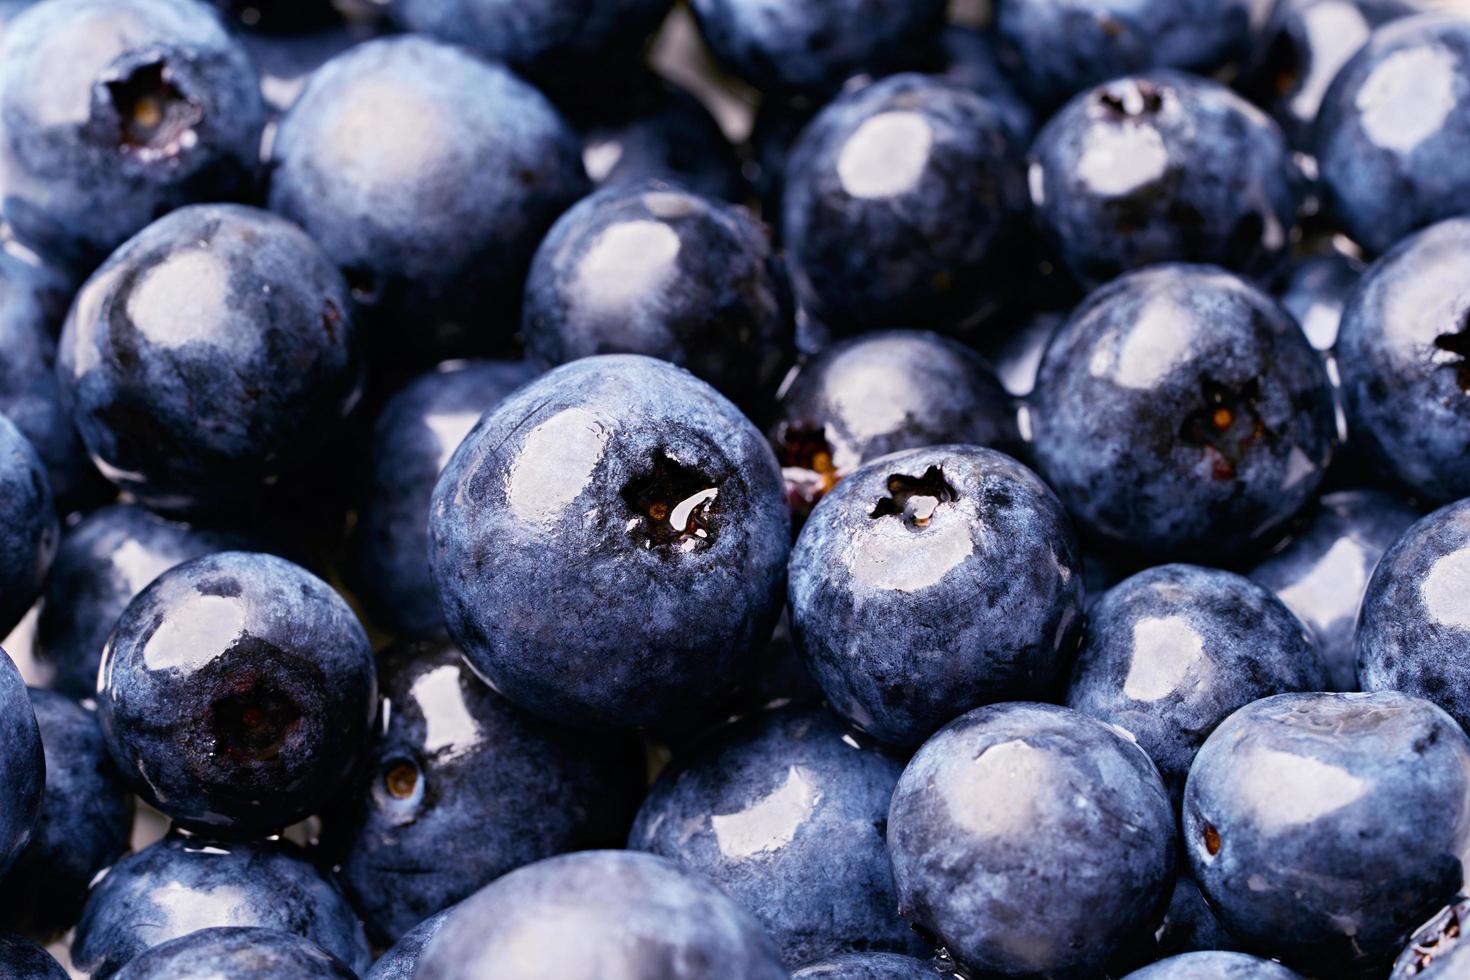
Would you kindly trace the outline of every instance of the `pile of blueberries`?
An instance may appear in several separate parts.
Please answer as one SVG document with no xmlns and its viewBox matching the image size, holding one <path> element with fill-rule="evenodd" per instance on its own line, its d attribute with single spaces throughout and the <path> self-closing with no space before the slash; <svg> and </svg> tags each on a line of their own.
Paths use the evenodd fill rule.
<svg viewBox="0 0 1470 980">
<path fill-rule="evenodd" d="M 925 0 L 0 0 L 0 636 L 0 828 L 0 980 L 941 980 L 1467 980 L 1470 966 L 1470 10 L 1411 0 L 995 0 L 977 23 Z"/>
</svg>

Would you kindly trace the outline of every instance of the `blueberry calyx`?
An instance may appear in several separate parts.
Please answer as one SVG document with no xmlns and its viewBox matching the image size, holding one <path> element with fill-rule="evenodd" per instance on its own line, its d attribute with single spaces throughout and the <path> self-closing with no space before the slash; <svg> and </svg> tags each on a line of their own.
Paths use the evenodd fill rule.
<svg viewBox="0 0 1470 980">
<path fill-rule="evenodd" d="M 845 475 L 838 470 L 833 458 L 833 451 L 823 426 L 782 424 L 776 438 L 778 456 L 786 486 L 788 505 L 807 514 Z"/>
<path fill-rule="evenodd" d="M 929 526 L 939 505 L 955 501 L 959 494 L 945 478 L 940 466 L 929 466 L 919 478 L 895 473 L 888 478 L 887 487 L 890 495 L 879 500 L 869 516 L 875 519 L 892 515 L 901 516 L 907 526 L 916 530 Z"/>
<path fill-rule="evenodd" d="M 273 761 L 279 758 L 283 746 L 292 729 L 301 719 L 300 709 L 291 699 L 268 687 L 261 686 L 250 690 L 222 697 L 213 704 L 211 721 L 217 750 L 236 759 L 263 762 Z"/>
<path fill-rule="evenodd" d="M 625 484 L 621 495 L 634 514 L 628 530 L 641 539 L 644 549 L 674 547 L 681 553 L 705 550 L 714 543 L 717 528 L 714 520 L 719 491 L 711 479 L 693 468 L 684 466 L 660 452 L 655 457 L 649 471 Z"/>
<path fill-rule="evenodd" d="M 1180 428 L 1180 437 L 1185 443 L 1201 448 L 1210 460 L 1213 477 L 1218 480 L 1233 479 L 1240 463 L 1251 446 L 1270 435 L 1257 408 L 1260 391 L 1259 379 L 1252 379 L 1234 389 L 1206 377 L 1201 380 L 1203 405 L 1186 416 Z"/>
<path fill-rule="evenodd" d="M 189 97 L 175 84 L 172 73 L 165 61 L 160 59 L 136 67 L 123 78 L 106 83 L 108 97 L 116 114 L 118 147 L 147 158 L 162 158 L 176 156 L 194 144 L 196 137 L 193 129 L 203 120 L 203 107 Z"/>
<path fill-rule="evenodd" d="M 1462 900 L 1446 907 L 1417 931 L 1411 940 L 1409 947 L 1400 957 L 1398 966 L 1394 973 L 1395 978 L 1417 976 L 1430 968 L 1436 960 L 1448 956 L 1457 945 L 1463 934 L 1462 914 L 1466 909 L 1466 905 Z"/>
<path fill-rule="evenodd" d="M 1445 359 L 1443 365 L 1455 368 L 1457 384 L 1463 393 L 1470 393 L 1470 313 L 1467 313 L 1459 331 L 1438 335 L 1434 341 L 1434 347 L 1453 356 Z"/>
<path fill-rule="evenodd" d="M 1108 88 L 1098 93 L 1097 101 L 1112 114 L 1120 117 L 1135 118 L 1159 113 L 1165 106 L 1165 90 L 1149 80 L 1138 79 Z"/>
</svg>

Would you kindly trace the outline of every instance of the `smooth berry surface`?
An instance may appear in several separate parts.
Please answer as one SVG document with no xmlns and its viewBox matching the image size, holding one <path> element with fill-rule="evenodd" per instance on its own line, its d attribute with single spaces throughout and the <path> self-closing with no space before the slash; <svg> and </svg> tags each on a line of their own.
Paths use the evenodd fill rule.
<svg viewBox="0 0 1470 980">
<path fill-rule="evenodd" d="M 0 935 L 0 971 L 5 971 L 7 975 L 28 980 L 68 980 L 69 974 L 43 947 L 26 938 L 12 935 Z"/>
<path fill-rule="evenodd" d="M 835 956 L 804 965 L 792 974 L 793 980 L 934 980 L 946 974 L 938 963 L 892 953 L 849 953 Z"/>
<path fill-rule="evenodd" d="M 1123 980 L 1300 980 L 1300 975 L 1277 962 L 1235 952 L 1194 952 L 1164 959 L 1127 975 Z"/>
<path fill-rule="evenodd" d="M 34 828 L 40 816 L 46 773 L 41 735 L 28 692 L 12 660 L 7 656 L 0 656 L 0 784 L 3 788 L 3 803 L 0 807 L 0 874 L 11 868 L 31 840 Z"/>
<path fill-rule="evenodd" d="M 54 501 L 43 461 L 29 441 L 9 419 L 0 414 L 0 633 L 7 633 L 14 628 L 40 593 L 57 550 L 60 534 Z"/>
<path fill-rule="evenodd" d="M 240 927 L 203 929 L 158 945 L 130 961 L 116 975 L 119 980 L 178 980 L 182 978 L 218 976 L 239 980 L 273 980 L 284 977 L 300 980 L 355 980 L 357 975 L 340 960 L 309 940 L 298 935 L 272 928 Z"/>
<path fill-rule="evenodd" d="M 429 917 L 407 932 L 375 961 L 372 967 L 364 976 L 364 980 L 412 980 L 419 960 L 427 944 L 436 936 L 456 907 L 452 906 Z"/>
</svg>

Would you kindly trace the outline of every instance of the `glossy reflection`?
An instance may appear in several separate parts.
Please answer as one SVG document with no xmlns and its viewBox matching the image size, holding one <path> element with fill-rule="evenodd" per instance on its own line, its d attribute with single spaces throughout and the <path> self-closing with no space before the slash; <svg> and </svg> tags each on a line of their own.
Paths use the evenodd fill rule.
<svg viewBox="0 0 1470 980">
<path fill-rule="evenodd" d="M 1164 785 L 1145 754 L 1116 729 L 1066 708 L 1023 703 L 983 707 L 967 714 L 929 740 L 910 761 L 896 789 L 889 817 L 888 838 L 902 914 L 931 931 L 969 971 L 1010 975 L 1096 975 L 1124 945 L 1147 936 L 1163 913 L 1175 872 L 1174 816 Z M 1098 874 L 1076 875 L 1080 866 L 1098 869 Z"/>
<path fill-rule="evenodd" d="M 1212 734 L 1198 755 L 1186 787 L 1183 816 L 1184 842 L 1196 880 L 1229 931 L 1256 950 L 1312 973 L 1346 976 L 1386 968 L 1414 928 L 1460 889 L 1470 851 L 1470 814 L 1464 802 L 1470 789 L 1470 741 L 1449 716 L 1426 701 L 1393 692 L 1371 694 L 1284 694 L 1258 701 L 1236 712 Z"/>
<path fill-rule="evenodd" d="M 1094 292 L 1055 337 L 1045 354 L 1030 405 L 1037 465 L 1085 534 L 1107 549 L 1158 560 L 1232 561 L 1266 545 L 1313 495 L 1332 456 L 1336 432 L 1333 397 L 1324 365 L 1290 316 L 1265 295 L 1229 273 L 1213 267 L 1166 265 L 1130 274 Z"/>
<path fill-rule="evenodd" d="M 57 551 L 60 534 L 54 500 L 43 461 L 29 441 L 9 419 L 0 414 L 0 634 L 8 634 L 23 617 L 40 592 Z"/>
<path fill-rule="evenodd" d="M 1332 350 L 1336 342 L 1344 310 L 1364 271 L 1362 263 L 1342 253 L 1334 251 L 1301 259 L 1291 269 L 1286 284 L 1277 295 L 1282 305 L 1297 321 L 1313 347 L 1321 351 Z"/>
<path fill-rule="evenodd" d="M 869 949 L 919 953 L 923 946 L 897 914 L 884 837 L 889 801 L 903 765 L 851 731 L 827 710 L 791 708 L 758 715 L 715 733 L 661 776 L 641 808 L 628 841 L 630 847 L 662 855 L 720 884 L 774 936 L 787 964 L 797 965 L 840 952 Z"/>
<path fill-rule="evenodd" d="M 952 445 L 905 451 L 871 461 L 839 484 L 812 513 L 792 554 L 788 589 L 793 635 L 811 673 L 837 713 L 885 742 L 914 746 L 968 707 L 997 701 L 1046 696 L 1058 679 L 1080 623 L 1082 596 L 1080 562 L 1072 532 L 1054 496 L 1035 475 L 1008 456 L 984 448 Z"/>
<path fill-rule="evenodd" d="M 1354 641 L 1354 626 L 1369 579 L 1383 554 L 1420 515 L 1411 507 L 1392 495 L 1374 491 L 1344 491 L 1323 496 L 1306 527 L 1285 547 L 1272 554 L 1249 573 L 1250 577 L 1275 593 L 1313 633 L 1328 670 L 1332 691 L 1358 691 L 1357 653 Z"/>
<path fill-rule="evenodd" d="M 1274 693 L 1321 690 L 1328 680 L 1323 661 L 1300 622 L 1266 589 L 1232 573 L 1188 565 L 1166 565 L 1147 570 L 1112 588 L 1090 611 L 1088 625 L 1067 693 L 1067 705 L 1127 731 L 1155 762 L 1177 805 L 1195 753 L 1213 728 L 1240 706 Z"/>
</svg>

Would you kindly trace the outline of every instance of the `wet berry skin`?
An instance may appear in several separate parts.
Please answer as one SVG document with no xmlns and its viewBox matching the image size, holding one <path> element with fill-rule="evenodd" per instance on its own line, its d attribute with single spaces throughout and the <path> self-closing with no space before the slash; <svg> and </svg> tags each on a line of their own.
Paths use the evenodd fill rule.
<svg viewBox="0 0 1470 980">
<path fill-rule="evenodd" d="M 1079 553 L 1069 522 L 1056 498 L 1037 476 L 1007 455 L 979 447 L 948 445 L 905 451 L 873 460 L 837 485 L 812 512 L 792 552 L 788 593 L 794 637 L 809 670 L 835 711 L 883 742 L 913 747 L 970 707 L 1002 701 L 1053 697 L 1072 652 L 1081 623 L 1083 591 Z"/>
<path fill-rule="evenodd" d="M 5 877 L 6 887 L 0 901 L 0 921 L 5 928 L 49 940 L 75 925 L 92 879 L 128 851 L 133 819 L 133 800 L 129 787 L 113 763 L 94 713 L 64 695 L 33 688 L 29 693 L 39 730 L 45 759 L 45 784 L 41 808 L 29 843 Z"/>
<path fill-rule="evenodd" d="M 522 327 L 529 359 L 545 368 L 596 354 L 629 353 L 658 357 L 686 368 L 750 411 L 768 404 L 794 356 L 794 315 L 785 270 L 762 225 L 745 209 L 657 182 L 604 190 L 582 200 L 558 220 L 536 252 L 527 281 Z"/>
<path fill-rule="evenodd" d="M 49 573 L 31 655 L 43 686 L 77 699 L 95 697 L 102 650 L 107 638 L 129 602 L 161 573 L 187 560 L 220 551 L 236 550 L 248 540 L 244 537 L 158 516 L 135 504 L 117 504 L 95 510 L 67 530 Z"/>
<path fill-rule="evenodd" d="M 404 934 L 399 940 L 376 960 L 371 970 L 363 975 L 363 980 L 413 980 L 415 970 L 425 947 L 436 936 L 456 907 L 452 906 L 429 917 Z"/>
<path fill-rule="evenodd" d="M 1470 916 L 1470 900 L 1458 897 L 1417 930 L 1395 961 L 1389 980 L 1408 980 L 1415 977 L 1422 977 L 1426 980 L 1449 980 L 1463 973 L 1470 961 L 1470 945 L 1464 942 L 1466 921 Z"/>
<path fill-rule="evenodd" d="M 1365 267 L 1360 261 L 1335 250 L 1324 254 L 1312 255 L 1295 262 L 1288 272 L 1285 282 L 1277 295 L 1281 304 L 1298 322 L 1314 348 L 1324 351 L 1332 350 L 1337 340 L 1344 311 L 1360 281 Z"/>
<path fill-rule="evenodd" d="M 845 94 L 826 106 L 801 133 L 786 164 L 781 233 L 799 298 L 820 319 L 844 333 L 908 323 L 938 328 L 955 327 L 986 318 L 1010 284 L 1010 266 L 1027 205 L 1020 150 L 996 105 L 976 92 L 932 76 L 903 73 Z"/>
<path fill-rule="evenodd" d="M 1127 975 L 1123 980 L 1301 980 L 1300 975 L 1279 963 L 1237 952 L 1207 951 L 1187 953 L 1161 960 Z"/>
<path fill-rule="evenodd" d="M 31 940 L 12 935 L 0 935 L 0 974 L 28 980 L 68 980 L 69 975 L 45 949 Z"/>
<path fill-rule="evenodd" d="M 430 518 L 431 566 L 450 633 L 482 676 L 518 706 L 559 724 L 603 728 L 672 724 L 706 717 L 711 706 L 745 672 L 779 616 L 790 533 L 779 468 L 761 433 L 714 389 L 676 366 L 638 355 L 602 355 L 563 365 L 519 390 L 479 423 L 457 450 L 436 486 Z"/>
<path fill-rule="evenodd" d="M 99 718 L 113 756 L 144 798 L 185 827 L 231 837 L 274 832 L 319 810 L 337 796 L 364 747 L 377 704 L 370 642 L 348 606 L 327 584 L 289 561 L 260 553 L 224 552 L 185 562 L 161 575 L 129 604 L 104 648 L 97 695 Z"/>
<path fill-rule="evenodd" d="M 780 964 L 775 945 L 750 916 L 715 885 L 657 856 L 625 851 L 590 851 L 548 859 L 500 878 L 460 905 L 426 948 L 414 976 L 415 980 L 471 980 L 487 976 L 597 980 L 612 976 L 627 980 L 701 980 L 713 970 L 728 980 L 784 980 L 788 975 Z"/>
<path fill-rule="evenodd" d="M 1370 252 L 1381 253 L 1418 228 L 1470 210 L 1470 180 L 1461 164 L 1470 148 L 1470 22 L 1447 14 L 1406 17 L 1380 28 L 1337 75 L 1322 104 L 1315 135 L 1324 202 L 1346 231 Z"/>
<path fill-rule="evenodd" d="M 787 498 L 796 520 L 804 520 L 816 503 L 840 480 L 871 459 L 902 450 L 940 444 L 970 444 L 1014 452 L 1020 448 L 1013 404 L 989 367 L 970 348 L 929 331 L 875 331 L 831 345 L 806 362 L 780 398 L 769 436 L 786 480 Z"/>
<path fill-rule="evenodd" d="M 1437 504 L 1470 494 L 1470 459 L 1463 450 L 1470 441 L 1470 299 L 1464 292 L 1464 264 L 1470 257 L 1470 219 L 1448 219 L 1405 240 L 1371 266 L 1344 311 L 1337 349 L 1350 430 L 1378 468 L 1417 494 Z"/>
<path fill-rule="evenodd" d="M 197 201 L 241 199 L 252 191 L 260 166 L 259 146 L 266 115 L 255 71 L 244 51 L 207 7 L 184 0 L 64 0 L 31 6 L 7 25 L 0 49 L 0 180 L 5 187 L 4 218 L 23 242 L 62 262 L 88 268 L 162 213 Z"/>
<path fill-rule="evenodd" d="M 922 960 L 900 954 L 875 952 L 841 954 L 806 964 L 792 974 L 793 980 L 941 980 L 947 973 L 936 961 Z"/>
<path fill-rule="evenodd" d="M 335 885 L 325 878 L 296 846 L 277 840 L 223 844 L 197 841 L 174 832 L 161 841 L 123 858 L 100 879 L 90 894 L 70 951 L 74 966 L 94 977 L 108 978 L 144 951 L 205 928 L 258 927 L 291 932 L 310 940 L 358 972 L 366 970 L 372 955 L 360 922 Z"/>
<path fill-rule="evenodd" d="M 40 592 L 57 550 L 60 533 L 51 490 L 43 462 L 31 444 L 8 419 L 0 414 L 0 635 L 8 634 L 22 618 Z"/>
<path fill-rule="evenodd" d="M 1274 275 L 1289 255 L 1292 233 L 1305 185 L 1279 128 L 1271 119 L 1220 84 L 1169 70 L 1115 79 L 1076 96 L 1046 124 L 1032 148 L 1030 183 L 1037 223 L 1064 266 L 1081 282 L 1094 287 L 1130 270 L 1158 262 L 1212 263 L 1255 277 Z"/>
<path fill-rule="evenodd" d="M 482 353 L 499 346 L 516 329 L 522 282 L 534 248 L 556 217 L 588 189 L 577 135 L 545 97 L 503 67 L 481 61 L 464 50 L 417 36 L 400 36 L 360 44 L 322 66 L 281 121 L 272 152 L 271 209 L 300 224 L 345 273 L 382 346 L 432 354 L 447 346 Z"/>
<path fill-rule="evenodd" d="M 1155 762 L 1177 806 L 1193 758 L 1213 728 L 1237 709 L 1264 696 L 1293 691 L 1318 691 L 1327 685 L 1326 668 L 1307 631 L 1285 605 L 1263 587 L 1239 575 L 1215 569 L 1177 564 L 1153 567 L 1118 584 L 1090 609 L 1086 634 L 1077 657 L 1066 699 L 1068 706 L 1127 731 Z"/>
<path fill-rule="evenodd" d="M 1470 853 L 1470 815 L 1463 804 L 1470 789 L 1470 740 L 1447 714 L 1428 702 L 1396 692 L 1364 694 L 1283 694 L 1255 702 L 1236 712 L 1216 729 L 1198 754 L 1186 785 L 1183 814 L 1184 845 L 1197 882 L 1228 930 L 1252 950 L 1318 976 L 1381 975 L 1413 930 L 1459 890 Z"/>
<path fill-rule="evenodd" d="M 368 472 L 359 493 L 357 512 L 342 573 L 374 624 L 399 638 L 440 637 L 445 629 L 429 566 L 427 522 L 434 485 L 449 458 L 483 414 L 537 374 L 533 368 L 522 361 L 450 361 L 414 379 L 388 401 L 374 423 Z"/>
<path fill-rule="evenodd" d="M 1043 360 L 1031 407 L 1038 470 L 1063 500 L 1083 535 L 1104 548 L 1158 561 L 1187 560 L 1212 565 L 1236 560 L 1268 545 L 1313 495 L 1332 457 L 1336 433 L 1332 393 L 1324 365 L 1294 322 L 1273 300 L 1228 272 L 1212 267 L 1164 265 L 1132 273 L 1092 293 L 1055 337 Z"/>
<path fill-rule="evenodd" d="M 1379 491 L 1362 490 L 1331 493 L 1320 499 L 1305 527 L 1292 540 L 1249 571 L 1250 577 L 1273 591 L 1311 630 L 1328 669 L 1330 690 L 1358 691 L 1357 654 L 1354 639 L 1355 622 L 1371 575 L 1386 550 L 1418 519 L 1418 512 L 1396 497 Z"/>
<path fill-rule="evenodd" d="M 0 875 L 11 868 L 31 839 L 35 825 L 40 816 L 45 777 L 45 761 L 38 723 L 24 683 L 13 662 L 7 656 L 0 656 L 0 747 L 0 785 L 3 789 L 3 803 L 0 807 Z"/>
<path fill-rule="evenodd" d="M 1359 682 L 1366 691 L 1397 690 L 1428 699 L 1443 708 L 1462 725 L 1470 724 L 1470 653 L 1465 641 L 1470 637 L 1470 597 L 1463 586 L 1470 569 L 1470 500 L 1445 506 L 1414 524 L 1386 551 L 1373 572 L 1362 601 L 1355 636 Z"/>
<path fill-rule="evenodd" d="M 909 762 L 894 794 L 887 827 L 901 914 L 931 931 L 961 965 L 976 974 L 1018 976 L 1098 976 L 1118 949 L 1150 932 L 1163 913 L 1173 881 L 1176 849 L 1175 818 L 1162 780 L 1144 752 L 1113 727 L 1064 707 L 1021 702 L 982 707 L 960 717 L 931 738 Z"/>
<path fill-rule="evenodd" d="M 646 784 L 645 763 L 639 742 L 630 737 L 589 736 L 556 728 L 517 709 L 476 677 L 453 645 L 431 642 L 389 648 L 379 656 L 382 729 L 363 768 L 363 783 L 327 822 L 322 841 L 339 868 L 337 877 L 373 935 L 391 944 L 425 919 L 515 868 L 567 851 L 622 843 Z"/>
<path fill-rule="evenodd" d="M 128 241 L 83 285 L 62 332 L 57 370 L 80 434 L 102 472 L 149 507 L 180 510 L 229 507 L 249 498 L 267 483 L 303 464 L 334 436 L 359 394 L 362 372 L 361 347 L 345 283 L 320 248 L 297 227 L 266 211 L 234 205 L 196 205 L 170 213 Z"/>
<path fill-rule="evenodd" d="M 747 908 L 776 940 L 784 962 L 793 967 L 842 952 L 869 950 L 922 953 L 924 944 L 898 916 L 884 835 L 890 799 L 903 763 L 850 732 L 847 726 L 823 707 L 785 709 L 757 715 L 713 733 L 663 773 L 644 802 L 627 842 L 631 849 L 656 853 L 716 882 Z M 783 815 L 780 835 L 772 837 L 768 815 L 778 809 Z"/>
<path fill-rule="evenodd" d="M 284 977 L 300 980 L 355 980 L 357 975 L 338 959 L 306 938 L 272 928 L 242 927 L 217 927 L 197 931 L 156 946 L 132 960 L 116 975 L 119 980 L 175 980 L 182 977 L 227 976 L 235 980 L 273 980 Z"/>
</svg>

